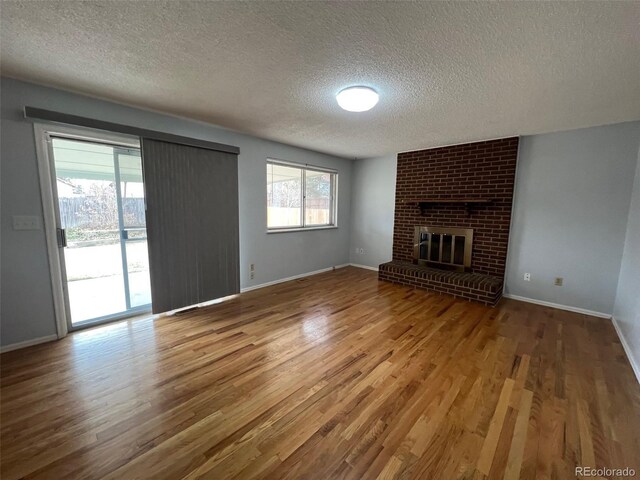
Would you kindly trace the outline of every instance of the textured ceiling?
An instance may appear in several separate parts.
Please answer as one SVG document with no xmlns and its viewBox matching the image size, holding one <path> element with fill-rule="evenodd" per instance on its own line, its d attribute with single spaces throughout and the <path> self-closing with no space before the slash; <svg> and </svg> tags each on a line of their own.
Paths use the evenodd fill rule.
<svg viewBox="0 0 640 480">
<path fill-rule="evenodd" d="M 347 157 L 364 157 L 473 140 L 545 132 L 640 119 L 640 2 L 477 3 L 323 2 L 53 1 L 2 1 L 1 66 L 5 75 L 201 120 L 271 139 Z M 351 84 L 367 84 L 380 91 L 380 102 L 372 111 L 358 114 L 340 110 L 333 95 Z"/>
</svg>

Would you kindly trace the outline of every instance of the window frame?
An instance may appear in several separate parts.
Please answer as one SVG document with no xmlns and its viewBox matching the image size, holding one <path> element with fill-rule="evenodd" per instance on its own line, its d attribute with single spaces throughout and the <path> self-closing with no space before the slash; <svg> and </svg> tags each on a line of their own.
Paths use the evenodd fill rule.
<svg viewBox="0 0 640 480">
<path fill-rule="evenodd" d="M 267 158 L 265 168 L 265 177 L 269 165 L 281 166 L 299 169 L 301 170 L 302 183 L 301 204 L 301 225 L 297 226 L 270 227 L 268 223 L 268 180 L 266 177 L 265 188 L 266 197 L 265 208 L 266 233 L 280 233 L 302 231 L 333 229 L 338 228 L 338 221 L 337 217 L 338 207 L 338 171 L 334 169 L 308 164 L 304 164 L 271 158 Z M 306 171 L 329 173 L 331 177 L 330 204 L 329 212 L 330 220 L 330 224 L 306 224 Z"/>
</svg>

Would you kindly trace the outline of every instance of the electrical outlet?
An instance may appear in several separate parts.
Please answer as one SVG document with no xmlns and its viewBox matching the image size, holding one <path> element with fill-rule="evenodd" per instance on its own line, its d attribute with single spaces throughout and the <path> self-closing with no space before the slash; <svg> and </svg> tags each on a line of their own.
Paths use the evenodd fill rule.
<svg viewBox="0 0 640 480">
<path fill-rule="evenodd" d="M 254 279 L 255 273 L 255 266 L 252 262 L 252 264 L 250 264 L 250 279 Z"/>
<path fill-rule="evenodd" d="M 41 228 L 40 218 L 37 216 L 13 216 L 12 221 L 14 230 L 40 230 Z"/>
<path fill-rule="evenodd" d="M 531 279 L 531 274 L 529 273 L 524 273 L 524 281 L 530 281 Z"/>
<path fill-rule="evenodd" d="M 563 278 L 561 277 L 556 277 L 554 281 L 554 285 L 557 286 L 563 286 Z"/>
</svg>

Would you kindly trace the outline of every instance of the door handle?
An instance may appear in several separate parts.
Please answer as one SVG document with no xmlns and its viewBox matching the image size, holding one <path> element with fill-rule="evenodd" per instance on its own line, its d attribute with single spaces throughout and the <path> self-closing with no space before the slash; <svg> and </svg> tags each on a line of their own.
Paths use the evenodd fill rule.
<svg viewBox="0 0 640 480">
<path fill-rule="evenodd" d="M 66 229 L 61 228 L 57 228 L 56 230 L 58 246 L 60 248 L 68 247 L 67 246 Z"/>
</svg>

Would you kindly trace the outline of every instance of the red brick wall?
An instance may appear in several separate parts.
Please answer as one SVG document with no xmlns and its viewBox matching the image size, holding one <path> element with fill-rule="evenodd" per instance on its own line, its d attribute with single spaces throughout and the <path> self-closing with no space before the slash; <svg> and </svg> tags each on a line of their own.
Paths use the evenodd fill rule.
<svg viewBox="0 0 640 480">
<path fill-rule="evenodd" d="M 393 245 L 393 260 L 413 261 L 413 247 L 414 225 L 424 225 L 446 227 L 474 228 L 474 240 L 472 258 L 472 272 L 504 277 L 518 146 L 518 138 L 516 137 L 411 152 L 399 153 L 397 159 L 397 172 L 395 218 Z M 423 216 L 416 204 L 404 203 L 408 200 L 433 197 L 444 198 L 462 198 L 469 197 L 493 199 L 492 203 L 472 206 L 470 216 L 466 213 L 464 204 L 439 204 L 428 207 Z"/>
</svg>

